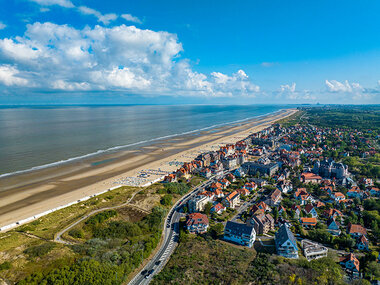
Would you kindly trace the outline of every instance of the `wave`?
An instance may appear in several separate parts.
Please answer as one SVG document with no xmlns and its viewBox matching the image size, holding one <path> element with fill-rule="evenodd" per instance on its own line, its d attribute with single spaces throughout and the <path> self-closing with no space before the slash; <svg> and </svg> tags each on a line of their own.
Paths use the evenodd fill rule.
<svg viewBox="0 0 380 285">
<path fill-rule="evenodd" d="M 23 170 L 16 171 L 8 173 L 1 174 L 0 178 L 2 178 L 34 171 L 48 168 L 76 161 L 106 153 L 124 149 L 130 147 L 153 142 L 161 140 L 180 136 L 198 132 L 211 129 L 228 125 L 237 124 L 242 122 L 267 116 L 284 111 L 285 109 L 280 109 L 275 111 L 261 115 L 246 118 L 230 122 L 216 124 L 206 127 L 185 132 L 181 133 L 173 134 L 168 135 L 147 140 L 145 140 L 130 144 L 117 146 L 102 150 L 99 150 L 95 152 L 84 155 L 66 159 L 55 162 L 33 167 Z"/>
</svg>

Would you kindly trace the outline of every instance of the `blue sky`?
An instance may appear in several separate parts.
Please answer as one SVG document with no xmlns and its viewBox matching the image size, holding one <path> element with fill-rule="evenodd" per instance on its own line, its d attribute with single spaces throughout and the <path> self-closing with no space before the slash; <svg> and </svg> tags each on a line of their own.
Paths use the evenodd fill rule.
<svg viewBox="0 0 380 285">
<path fill-rule="evenodd" d="M 0 104 L 143 103 L 211 103 L 242 104 L 269 103 L 351 103 L 358 104 L 379 103 L 380 85 L 380 32 L 380 1 L 241 1 L 165 1 L 141 0 L 137 1 L 61 0 L 0 0 Z"/>
</svg>

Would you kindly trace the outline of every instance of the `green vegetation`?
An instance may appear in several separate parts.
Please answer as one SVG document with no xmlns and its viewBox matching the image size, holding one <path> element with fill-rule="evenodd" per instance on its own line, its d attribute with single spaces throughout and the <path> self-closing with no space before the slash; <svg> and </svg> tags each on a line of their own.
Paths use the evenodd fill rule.
<svg viewBox="0 0 380 285">
<path fill-rule="evenodd" d="M 98 225 L 111 218 L 117 216 L 117 212 L 114 210 L 107 210 L 109 211 L 104 211 L 95 215 L 95 216 L 90 217 L 85 223 L 87 225 L 92 226 L 90 227 L 95 227 Z"/>
<path fill-rule="evenodd" d="M 161 198 L 160 202 L 162 205 L 167 206 L 171 205 L 172 203 L 173 196 L 170 194 L 166 194 Z"/>
<path fill-rule="evenodd" d="M 190 186 L 186 184 L 181 182 L 182 183 L 168 183 L 164 184 L 164 188 L 163 189 L 159 189 L 158 193 L 161 194 L 166 194 L 164 193 L 170 194 L 174 194 L 183 195 L 187 193 L 191 188 Z"/>
<path fill-rule="evenodd" d="M 71 229 L 68 233 L 71 237 L 78 238 L 83 238 L 84 236 L 83 230 L 74 228 L 75 229 Z"/>
<path fill-rule="evenodd" d="M 75 262 L 67 263 L 62 266 L 52 270 L 36 272 L 19 282 L 18 284 L 120 284 L 126 280 L 128 274 L 138 267 L 142 258 L 147 258 L 158 244 L 161 236 L 162 224 L 167 211 L 164 208 L 154 207 L 151 214 L 144 217 L 141 221 L 134 223 L 123 221 L 106 221 L 106 220 L 117 215 L 109 211 L 102 212 L 89 219 L 93 233 L 93 238 L 82 244 L 77 244 L 70 247 L 78 258 Z M 28 248 L 27 254 L 34 257 L 46 254 L 53 248 L 49 245 L 55 243 L 46 243 L 39 246 Z"/>
<path fill-rule="evenodd" d="M 343 274 L 340 265 L 337 264 L 333 256 L 316 260 L 309 262 L 303 258 L 296 260 L 290 260 L 264 253 L 258 253 L 257 255 L 255 250 L 231 245 L 220 241 L 211 239 L 207 233 L 204 237 L 197 237 L 181 232 L 186 238 L 181 237 L 179 246 L 165 268 L 154 278 L 152 284 L 263 284 L 345 284 L 341 281 Z"/>
<path fill-rule="evenodd" d="M 5 270 L 7 270 L 11 268 L 11 263 L 7 261 L 0 264 L 0 271 Z"/>
<path fill-rule="evenodd" d="M 56 244 L 57 243 L 51 242 L 47 242 L 40 245 L 30 247 L 25 250 L 24 249 L 24 253 L 28 255 L 29 258 L 41 257 L 45 255 L 55 248 Z"/>
</svg>

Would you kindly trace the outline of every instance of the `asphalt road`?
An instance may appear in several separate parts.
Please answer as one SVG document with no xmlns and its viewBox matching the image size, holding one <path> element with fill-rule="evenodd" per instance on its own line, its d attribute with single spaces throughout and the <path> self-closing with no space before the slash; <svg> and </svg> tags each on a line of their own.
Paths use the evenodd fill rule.
<svg viewBox="0 0 380 285">
<path fill-rule="evenodd" d="M 161 247 L 151 261 L 148 262 L 144 267 L 129 283 L 129 285 L 138 285 L 149 284 L 153 277 L 161 271 L 170 258 L 171 255 L 178 244 L 179 232 L 179 220 L 181 216 L 180 210 L 182 205 L 186 203 L 190 198 L 194 197 L 197 193 L 201 191 L 206 187 L 210 185 L 214 182 L 215 176 L 194 189 L 191 193 L 187 194 L 174 205 L 169 213 L 165 222 L 164 241 Z"/>
</svg>

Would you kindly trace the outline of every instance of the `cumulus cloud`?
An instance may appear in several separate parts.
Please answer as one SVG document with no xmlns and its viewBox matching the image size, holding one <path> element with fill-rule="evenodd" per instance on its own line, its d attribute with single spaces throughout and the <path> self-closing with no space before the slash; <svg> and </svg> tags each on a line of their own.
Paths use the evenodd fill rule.
<svg viewBox="0 0 380 285">
<path fill-rule="evenodd" d="M 293 100 L 306 101 L 315 100 L 316 98 L 312 91 L 304 89 L 305 90 L 299 90 L 301 91 L 296 90 L 296 84 L 294 81 L 292 84 L 288 84 L 280 85 L 280 89 L 277 92 L 277 97 L 280 98 L 284 98 L 288 100 Z"/>
<path fill-rule="evenodd" d="M 28 25 L 23 36 L 0 39 L 0 59 L 5 65 L 2 72 L 1 84 L 22 85 L 31 84 L 38 89 L 45 90 L 83 91 L 92 90 L 117 90 L 133 92 L 140 94 L 165 94 L 223 96 L 244 95 L 251 96 L 260 91 L 260 87 L 252 83 L 244 71 L 240 70 L 230 75 L 217 72 L 207 75 L 193 70 L 188 60 L 181 59 L 182 45 L 178 40 L 176 35 L 163 31 L 157 32 L 147 29 L 143 30 L 132 26 L 121 25 L 110 28 L 99 26 L 77 29 L 71 26 L 37 22 Z"/>
<path fill-rule="evenodd" d="M 7 27 L 4 23 L 0 22 L 0 30 L 5 29 Z"/>
<path fill-rule="evenodd" d="M 75 7 L 73 3 L 69 0 L 29 0 L 43 6 L 49 6 L 56 5 L 61 6 L 67 8 L 73 8 Z"/>
<path fill-rule="evenodd" d="M 294 93 L 296 88 L 296 83 L 293 82 L 291 85 L 287 84 L 283 85 L 280 86 L 281 91 L 284 92 L 289 92 Z"/>
<path fill-rule="evenodd" d="M 19 71 L 15 67 L 8 65 L 0 65 L 0 83 L 1 83 L 7 86 L 15 86 L 13 85 L 20 86 L 25 86 L 28 84 L 28 80 L 24 78 L 19 77 Z"/>
<path fill-rule="evenodd" d="M 348 80 L 343 81 L 345 82 L 341 82 L 334 80 L 326 80 L 325 83 L 328 91 L 331 92 L 344 92 L 348 93 L 357 92 L 363 90 L 362 86 L 358 83 L 349 83 Z"/>
<path fill-rule="evenodd" d="M 98 11 L 94 9 L 85 6 L 82 6 L 78 7 L 78 9 L 81 13 L 87 15 L 91 15 L 95 16 L 98 20 L 98 21 L 103 23 L 103 24 L 107 25 L 112 21 L 116 20 L 118 17 L 117 15 L 113 13 L 105 14 L 104 15 Z"/>
<path fill-rule="evenodd" d="M 134 16 L 130 14 L 122 14 L 121 17 L 123 18 L 127 21 L 135 23 L 141 24 L 142 22 L 139 18 Z"/>
</svg>

